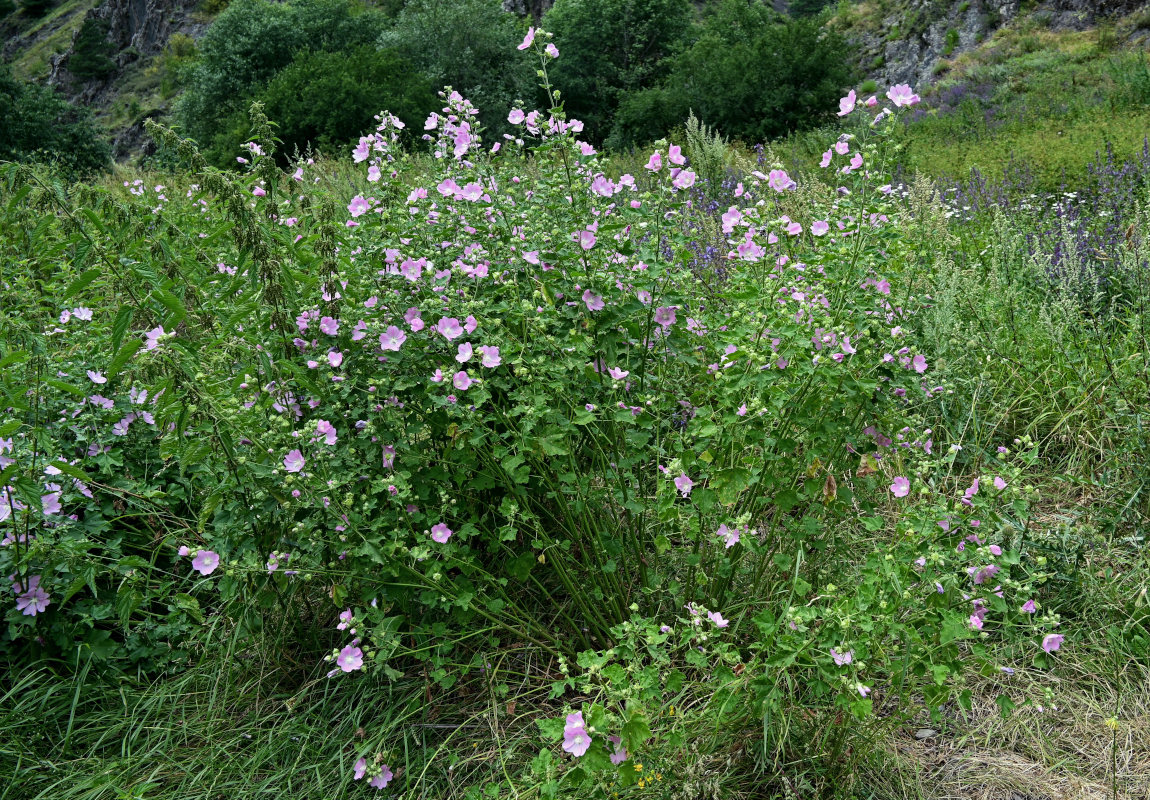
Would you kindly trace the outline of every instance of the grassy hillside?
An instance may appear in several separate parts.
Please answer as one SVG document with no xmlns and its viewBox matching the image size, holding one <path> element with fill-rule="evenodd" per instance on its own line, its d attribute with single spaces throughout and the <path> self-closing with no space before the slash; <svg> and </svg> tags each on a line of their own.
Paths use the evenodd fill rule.
<svg viewBox="0 0 1150 800">
<path fill-rule="evenodd" d="M 908 126 L 908 164 L 934 175 L 964 176 L 973 168 L 997 175 L 1009 166 L 1028 165 L 1039 184 L 1050 188 L 1080 173 L 1097 152 L 1112 149 L 1119 160 L 1141 152 L 1150 124 L 1150 68 L 1143 46 L 1121 47 L 1122 33 L 1150 25 L 1150 11 L 1123 20 L 1119 26 L 1108 25 L 1081 32 L 1058 32 L 1044 29 L 1034 17 L 1000 30 L 982 46 L 953 60 L 940 72 L 939 81 L 926 92 L 925 104 Z"/>
</svg>

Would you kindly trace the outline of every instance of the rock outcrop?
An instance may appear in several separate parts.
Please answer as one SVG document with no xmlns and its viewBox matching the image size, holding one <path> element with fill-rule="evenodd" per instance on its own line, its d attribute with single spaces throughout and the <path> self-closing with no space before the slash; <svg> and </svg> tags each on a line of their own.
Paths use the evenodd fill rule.
<svg viewBox="0 0 1150 800">
<path fill-rule="evenodd" d="M 896 11 L 882 18 L 880 23 L 854 36 L 862 53 L 862 66 L 865 73 L 882 85 L 908 83 L 917 86 L 930 82 L 941 60 L 975 47 L 1002 26 L 1016 19 L 1020 13 L 1020 0 L 906 0 Z M 1048 28 L 1056 30 L 1082 30 L 1095 26 L 1103 18 L 1125 15 L 1145 5 L 1145 0 L 1043 0 L 1030 14 Z"/>
</svg>

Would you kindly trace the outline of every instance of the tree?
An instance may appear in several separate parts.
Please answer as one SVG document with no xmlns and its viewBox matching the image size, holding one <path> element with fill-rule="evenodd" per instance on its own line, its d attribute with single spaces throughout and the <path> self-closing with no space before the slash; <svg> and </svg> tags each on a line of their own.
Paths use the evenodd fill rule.
<svg viewBox="0 0 1150 800">
<path fill-rule="evenodd" d="M 761 142 L 828 119 L 843 88 L 851 83 L 854 77 L 847 44 L 837 32 L 824 28 L 816 18 L 789 19 L 774 12 L 769 6 L 738 0 L 722 0 L 705 19 L 701 35 L 693 45 L 676 57 L 666 81 L 659 87 L 629 95 L 621 106 L 618 123 L 620 141 L 632 143 L 648 141 L 665 133 L 670 119 L 680 123 L 692 109 L 699 119 L 728 136 L 750 142 Z"/>
<path fill-rule="evenodd" d="M 524 34 L 520 21 L 512 14 L 504 12 L 500 0 L 410 0 L 396 19 L 394 26 L 379 37 L 378 44 L 382 47 L 396 49 L 417 66 L 435 89 L 450 85 L 478 107 L 480 120 L 490 137 L 511 131 L 505 117 L 518 100 L 529 100 L 537 93 L 531 59 L 525 52 L 516 49 Z"/>
<path fill-rule="evenodd" d="M 264 104 L 267 117 L 278 125 L 277 134 L 283 143 L 281 152 L 286 158 L 309 147 L 331 149 L 349 146 L 361 135 L 374 127 L 374 115 L 386 109 L 412 127 L 420 127 L 429 114 L 441 105 L 429 83 L 421 77 L 411 64 L 394 50 L 377 50 L 371 46 L 362 46 L 348 51 L 309 54 L 294 62 L 276 75 L 258 97 Z"/>
<path fill-rule="evenodd" d="M 13 77 L 8 65 L 0 65 L 0 160 L 50 162 L 67 178 L 84 177 L 106 169 L 110 163 L 111 148 L 96 129 L 87 110 L 73 106 L 53 89 L 21 81 Z"/>
<path fill-rule="evenodd" d="M 104 79 L 116 69 L 116 64 L 110 57 L 115 51 L 115 46 L 107 40 L 109 24 L 105 19 L 88 16 L 84 21 L 73 42 L 72 51 L 66 66 L 73 76 L 82 80 Z"/>
<path fill-rule="evenodd" d="M 670 54 L 688 43 L 694 18 L 694 10 L 690 0 L 557 0 L 544 18 L 543 27 L 553 33 L 561 57 L 548 69 L 553 81 L 561 92 L 566 113 L 585 122 L 584 136 L 594 142 L 602 142 L 611 132 L 616 111 L 622 96 L 657 84 L 666 76 Z"/>
<path fill-rule="evenodd" d="M 296 58 L 309 53 L 333 51 L 373 43 L 388 22 L 380 12 L 355 7 L 345 0 L 290 0 L 282 4 L 265 0 L 236 0 L 223 11 L 200 41 L 200 56 L 188 76 L 188 88 L 177 105 L 176 115 L 185 132 L 210 147 L 209 158 L 219 163 L 234 162 L 234 154 L 213 148 L 212 144 L 223 133 L 223 142 L 230 139 L 226 132 L 238 114 L 246 120 L 246 110 L 255 94 Z"/>
</svg>

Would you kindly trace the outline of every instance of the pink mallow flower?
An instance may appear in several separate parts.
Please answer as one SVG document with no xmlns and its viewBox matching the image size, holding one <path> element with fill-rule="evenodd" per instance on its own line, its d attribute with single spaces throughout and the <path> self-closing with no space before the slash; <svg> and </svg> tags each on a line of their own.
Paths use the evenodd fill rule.
<svg viewBox="0 0 1150 800">
<path fill-rule="evenodd" d="M 1060 634 L 1052 634 L 1048 634 L 1043 638 L 1041 646 L 1046 653 L 1051 653 L 1058 650 L 1064 642 L 1064 636 Z"/>
<path fill-rule="evenodd" d="M 362 669 L 363 663 L 363 654 L 361 648 L 348 645 L 341 649 L 336 660 L 337 665 L 343 672 L 348 673 L 353 671 Z"/>
<path fill-rule="evenodd" d="M 894 478 L 894 480 L 890 487 L 891 493 L 896 497 L 901 498 L 907 496 L 910 490 L 910 481 L 905 477 L 899 476 Z"/>
<path fill-rule="evenodd" d="M 446 544 L 454 532 L 445 524 L 441 522 L 431 528 L 431 538 L 436 542 L 442 544 Z"/>
<path fill-rule="evenodd" d="M 674 484 L 677 490 L 681 493 L 683 497 L 688 497 L 693 489 L 694 483 L 686 474 L 681 474 L 680 476 L 674 479 Z"/>
<path fill-rule="evenodd" d="M 192 566 L 194 570 L 199 572 L 202 576 L 208 576 L 218 568 L 220 561 L 219 555 L 213 551 L 201 549 L 197 551 L 192 561 Z"/>
</svg>

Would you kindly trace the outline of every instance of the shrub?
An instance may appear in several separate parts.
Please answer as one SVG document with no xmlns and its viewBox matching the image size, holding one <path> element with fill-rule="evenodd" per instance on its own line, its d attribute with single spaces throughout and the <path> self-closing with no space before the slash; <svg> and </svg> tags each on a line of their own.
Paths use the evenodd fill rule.
<svg viewBox="0 0 1150 800">
<path fill-rule="evenodd" d="M 488 147 L 469 101 L 446 91 L 444 107 L 424 124 L 431 153 L 416 159 L 398 151 L 403 124 L 388 112 L 351 150 L 355 165 L 275 164 L 273 128 L 256 105 L 245 174 L 214 170 L 192 144 L 151 123 L 149 130 L 191 170 L 171 185 L 127 181 L 122 189 L 50 186 L 24 168 L 5 171 L 21 203 L 1 203 L 6 255 L 25 266 L 0 288 L 4 411 L 0 421 L 0 575 L 11 576 L 4 655 L 9 663 L 74 649 L 103 672 L 119 666 L 147 676 L 185 664 L 202 630 L 226 629 L 237 644 L 257 630 L 309 622 L 313 640 L 299 685 L 309 691 L 325 672 L 333 695 L 350 683 L 415 675 L 422 692 L 446 698 L 462 677 L 491 674 L 488 652 L 510 653 L 525 680 L 547 681 L 554 704 L 539 727 L 549 746 L 524 769 L 539 772 L 540 796 L 596 796 L 638 782 L 655 729 L 675 785 L 686 782 L 675 704 L 750 747 L 767 782 L 794 763 L 824 772 L 811 796 L 843 791 L 876 735 L 906 721 L 918 703 L 938 714 L 951 699 L 964 703 L 964 675 L 1022 655 L 1045 667 L 1060 642 L 1057 614 L 1035 606 L 1047 574 L 1026 550 L 1030 512 L 1015 485 L 1026 462 L 982 459 L 993 443 L 944 440 L 922 423 L 947 400 L 917 326 L 934 301 L 918 294 L 911 220 L 882 176 L 890 114 L 858 104 L 825 157 L 845 191 L 793 180 L 774 163 L 743 176 L 730 207 L 713 214 L 680 147 L 664 144 L 648 156 L 644 179 L 603 174 L 604 162 L 561 110 L 512 110 L 507 119 L 532 146 Z M 378 735 L 330 744 L 331 781 L 417 782 L 419 769 L 390 770 Z M 531 57 L 550 64 L 538 32 Z M 555 760 L 558 742 L 577 762 Z"/>
<path fill-rule="evenodd" d="M 612 132 L 615 111 L 626 94 L 657 85 L 668 72 L 669 56 L 690 40 L 693 12 L 689 0 L 558 0 L 544 17 L 544 24 L 554 35 L 561 57 L 550 69 L 551 77 L 563 96 L 566 112 L 585 122 L 587 139 L 598 144 Z M 680 124 L 686 116 L 685 110 L 668 117 Z"/>
<path fill-rule="evenodd" d="M 412 65 L 394 51 L 380 51 L 368 45 L 348 51 L 309 54 L 294 62 L 275 76 L 259 95 L 270 118 L 277 121 L 277 136 L 281 139 L 285 153 L 304 152 L 310 147 L 332 149 L 358 137 L 373 127 L 373 118 L 380 108 L 386 107 L 410 125 L 419 125 L 439 105 L 430 85 L 420 79 Z"/>
<path fill-rule="evenodd" d="M 358 10 L 345 0 L 295 0 L 285 3 L 274 3 L 267 0 L 237 0 L 221 13 L 199 42 L 199 60 L 188 72 L 186 89 L 174 111 L 185 132 L 205 144 L 213 161 L 219 164 L 234 163 L 234 153 L 228 147 L 235 137 L 229 126 L 234 126 L 238 116 L 242 128 L 243 113 L 258 90 L 298 56 L 312 52 L 333 51 L 373 43 L 386 23 L 382 14 L 369 10 Z"/>
<path fill-rule="evenodd" d="M 849 50 L 841 37 L 812 18 L 788 20 L 777 16 L 769 7 L 728 0 L 716 6 L 705 21 L 701 35 L 691 47 L 676 57 L 663 86 L 630 95 L 622 102 L 618 120 L 619 139 L 626 142 L 649 140 L 667 118 L 685 119 L 690 109 L 706 124 L 716 127 L 725 135 L 748 142 L 764 141 L 826 119 L 843 87 L 850 84 L 853 76 L 847 61 Z"/>
<path fill-rule="evenodd" d="M 516 16 L 504 11 L 500 0 L 458 0 L 446 3 L 439 0 L 413 0 L 397 15 L 393 25 L 379 37 L 379 47 L 396 49 L 422 72 L 432 86 L 450 85 L 470 99 L 480 110 L 479 119 L 492 135 L 496 136 L 509 131 L 505 110 L 522 100 L 533 98 L 538 93 L 531 76 L 527 54 L 515 48 L 524 34 Z"/>
<path fill-rule="evenodd" d="M 67 60 L 67 68 L 72 75 L 81 80 L 102 80 L 116 70 L 116 63 L 109 57 L 115 53 L 115 47 L 107 38 L 109 27 L 107 20 L 87 15 L 72 43 L 72 51 Z"/>
<path fill-rule="evenodd" d="M 0 159 L 47 162 L 52 164 L 67 177 L 87 176 L 104 169 L 110 164 L 110 147 L 95 127 L 87 110 L 73 106 L 53 89 L 21 81 L 13 77 L 7 65 L 0 65 L 0 117 L 6 122 L 0 132 Z"/>
</svg>

